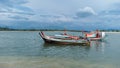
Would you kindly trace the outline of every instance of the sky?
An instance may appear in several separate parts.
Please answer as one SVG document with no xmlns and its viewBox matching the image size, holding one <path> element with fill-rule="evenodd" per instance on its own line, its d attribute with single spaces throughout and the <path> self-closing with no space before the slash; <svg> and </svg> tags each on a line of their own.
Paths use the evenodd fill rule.
<svg viewBox="0 0 120 68">
<path fill-rule="evenodd" d="M 52 29 L 65 29 L 63 28 L 76 30 L 99 29 L 120 29 L 120 7 L 120 0 L 88 0 L 90 1 L 84 0 L 0 0 L 0 26 L 2 27 L 6 27 L 24 29 L 45 29 L 43 28 Z"/>
</svg>

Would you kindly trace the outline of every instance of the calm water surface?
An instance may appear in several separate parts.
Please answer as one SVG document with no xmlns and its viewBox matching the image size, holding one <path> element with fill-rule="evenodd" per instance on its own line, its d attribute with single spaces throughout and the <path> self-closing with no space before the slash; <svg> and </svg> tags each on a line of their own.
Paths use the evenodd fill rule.
<svg viewBox="0 0 120 68">
<path fill-rule="evenodd" d="M 78 46 L 72 45 L 66 46 L 54 44 L 44 44 L 44 42 L 39 35 L 39 31 L 0 31 L 0 68 L 120 68 L 120 33 L 107 33 L 108 36 L 107 36 L 103 42 L 99 42 L 95 41 L 96 42 L 91 42 L 91 46 Z M 44 32 L 48 35 L 50 35 L 62 33 L 63 32 L 58 32 L 54 31 L 52 32 Z M 79 36 L 82 33 L 76 32 L 67 32 L 70 34 Z"/>
</svg>

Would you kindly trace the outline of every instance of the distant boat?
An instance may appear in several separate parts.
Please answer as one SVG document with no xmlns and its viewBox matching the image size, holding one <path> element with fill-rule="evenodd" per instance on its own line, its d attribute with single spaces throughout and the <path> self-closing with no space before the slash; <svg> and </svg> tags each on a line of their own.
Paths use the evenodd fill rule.
<svg viewBox="0 0 120 68">
<path fill-rule="evenodd" d="M 101 32 L 97 30 L 89 33 L 83 32 L 85 36 L 85 37 L 90 38 L 91 41 L 95 41 L 99 40 L 99 41 L 104 39 L 106 35 L 105 36 L 105 32 Z"/>
<path fill-rule="evenodd" d="M 86 40 L 84 37 L 84 39 L 77 36 L 61 35 L 49 36 L 48 36 L 44 34 L 45 33 L 41 31 L 40 33 L 39 33 L 42 38 L 45 42 L 46 43 L 50 43 L 50 44 L 54 43 L 59 44 L 66 44 L 64 45 L 69 44 L 70 44 L 77 45 L 75 44 L 80 45 L 78 44 L 85 45 L 90 45 L 90 41 L 86 38 Z"/>
</svg>

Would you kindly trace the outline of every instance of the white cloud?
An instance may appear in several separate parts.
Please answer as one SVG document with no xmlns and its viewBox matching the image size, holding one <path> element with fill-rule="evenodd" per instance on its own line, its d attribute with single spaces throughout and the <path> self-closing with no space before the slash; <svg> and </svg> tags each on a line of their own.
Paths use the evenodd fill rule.
<svg viewBox="0 0 120 68">
<path fill-rule="evenodd" d="M 45 22 L 50 22 L 48 23 L 55 22 L 53 23 L 57 22 L 55 23 L 60 22 L 70 22 L 75 20 L 71 17 L 73 16 L 69 16 L 60 14 L 56 14 L 46 15 L 41 15 L 37 14 L 35 15 L 30 17 L 31 22 L 32 21 Z"/>
<path fill-rule="evenodd" d="M 70 0 L 72 1 L 66 0 L 67 1 L 61 0 L 60 1 L 56 0 L 51 1 L 49 0 L 29 0 L 31 1 L 25 0 L 0 0 L 0 20 L 6 20 L 19 21 L 23 20 L 35 22 L 45 22 L 52 23 L 50 22 L 57 24 L 55 23 L 63 22 L 63 25 L 66 22 L 70 23 L 69 22 L 73 23 L 73 27 L 74 26 L 76 25 L 74 24 L 81 25 L 85 23 L 91 25 L 93 25 L 92 24 L 96 26 L 98 23 L 102 25 L 102 24 L 106 24 L 106 20 L 107 21 L 114 24 L 114 22 L 119 22 L 120 16 L 119 3 L 116 5 L 112 7 L 108 8 L 108 6 L 118 1 L 119 0 L 111 1 L 107 0 L 107 1 L 102 0 L 98 1 L 93 0 L 89 1 L 81 0 Z M 78 8 L 79 10 L 76 13 L 76 11 Z M 100 12 L 104 10 L 106 11 L 104 12 Z M 89 7 L 84 7 L 87 6 Z"/>
<path fill-rule="evenodd" d="M 12 21 L 21 20 L 28 20 L 30 17 L 30 15 L 20 14 L 16 13 L 12 13 L 5 12 L 1 13 L 0 14 L 0 20 L 12 20 L 10 21 L 14 20 Z"/>
<path fill-rule="evenodd" d="M 79 9 L 79 10 L 76 14 L 77 17 L 83 17 L 81 18 L 92 16 L 97 15 L 97 13 L 90 7 L 86 7 L 82 9 Z"/>
<path fill-rule="evenodd" d="M 58 17 L 57 16 L 54 20 L 53 18 L 53 21 L 57 21 L 66 22 L 71 22 L 75 20 L 71 17 L 65 16 L 66 15 L 62 15 Z"/>
<path fill-rule="evenodd" d="M 28 3 L 28 1 L 26 0 L 0 0 L 0 20 L 28 20 L 29 17 L 35 14 L 34 13 L 29 7 L 22 5 Z"/>
</svg>

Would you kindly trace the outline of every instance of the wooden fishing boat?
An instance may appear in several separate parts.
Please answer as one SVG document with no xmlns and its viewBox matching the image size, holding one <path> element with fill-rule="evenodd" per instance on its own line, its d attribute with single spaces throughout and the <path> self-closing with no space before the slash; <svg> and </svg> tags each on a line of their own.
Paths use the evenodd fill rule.
<svg viewBox="0 0 120 68">
<path fill-rule="evenodd" d="M 98 41 L 96 40 L 100 41 L 104 39 L 105 37 L 105 32 L 99 32 L 98 30 L 94 31 L 96 32 L 84 33 L 86 35 L 84 36 L 88 38 L 92 41 Z"/>
<path fill-rule="evenodd" d="M 42 38 L 45 42 L 46 43 L 50 43 L 50 44 L 54 43 L 59 44 L 66 44 L 64 45 L 69 44 L 76 45 L 74 44 L 80 45 L 78 44 L 86 45 L 90 45 L 90 41 L 87 39 L 80 39 L 79 37 L 75 36 L 74 36 L 61 35 L 61 37 L 52 36 L 48 36 L 44 34 L 45 33 L 41 31 L 40 33 L 39 33 Z"/>
</svg>

